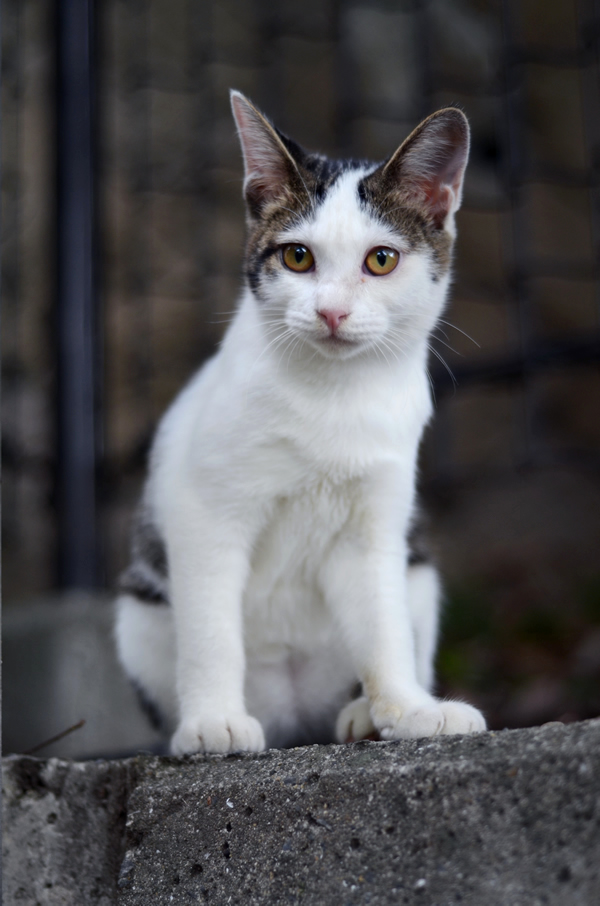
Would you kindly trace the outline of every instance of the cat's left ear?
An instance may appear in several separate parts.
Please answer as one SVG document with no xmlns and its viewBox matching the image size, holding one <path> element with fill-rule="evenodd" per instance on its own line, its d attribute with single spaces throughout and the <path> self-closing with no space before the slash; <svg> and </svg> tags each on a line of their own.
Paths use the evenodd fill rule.
<svg viewBox="0 0 600 906">
<path fill-rule="evenodd" d="M 383 166 L 382 176 L 393 179 L 397 187 L 408 202 L 423 207 L 437 229 L 453 229 L 453 218 L 461 203 L 464 175 L 469 155 L 470 133 L 467 117 L 457 108 L 445 108 L 431 115 L 416 128 Z"/>
<path fill-rule="evenodd" d="M 243 153 L 245 169 L 244 194 L 252 215 L 258 215 L 265 204 L 280 197 L 288 186 L 298 180 L 298 171 L 296 163 L 280 134 L 254 105 L 238 91 L 231 91 L 230 95 L 233 114 L 237 127 Z"/>
</svg>

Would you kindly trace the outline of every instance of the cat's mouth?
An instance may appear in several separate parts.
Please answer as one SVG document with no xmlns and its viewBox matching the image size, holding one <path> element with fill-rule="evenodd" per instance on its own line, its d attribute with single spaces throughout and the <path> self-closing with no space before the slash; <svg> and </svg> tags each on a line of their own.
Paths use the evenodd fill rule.
<svg viewBox="0 0 600 906">
<path fill-rule="evenodd" d="M 356 340 L 340 336 L 337 334 L 331 334 L 325 337 L 319 337 L 318 342 L 326 348 L 334 348 L 349 349 L 358 345 Z"/>
<path fill-rule="evenodd" d="M 316 345 L 320 350 L 323 355 L 329 358 L 343 358 L 351 356 L 360 351 L 363 345 L 360 340 L 344 337 L 336 333 L 316 338 Z"/>
<path fill-rule="evenodd" d="M 327 336 L 319 338 L 321 342 L 330 345 L 354 345 L 356 341 L 352 339 L 341 336 L 337 334 L 331 334 Z"/>
</svg>

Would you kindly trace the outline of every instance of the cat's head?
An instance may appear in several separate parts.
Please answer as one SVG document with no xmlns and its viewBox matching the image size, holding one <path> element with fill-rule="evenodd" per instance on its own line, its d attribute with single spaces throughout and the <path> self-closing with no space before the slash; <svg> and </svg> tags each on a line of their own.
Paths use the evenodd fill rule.
<svg viewBox="0 0 600 906">
<path fill-rule="evenodd" d="M 276 129 L 241 93 L 231 92 L 232 107 L 241 142 L 245 166 L 244 191 L 248 215 L 248 238 L 245 263 L 247 279 L 275 345 L 294 342 L 296 350 L 306 343 L 330 359 L 346 358 L 361 353 L 405 352 L 430 333 L 444 305 L 449 280 L 452 248 L 455 234 L 454 216 L 461 203 L 463 178 L 469 151 L 469 128 L 465 115 L 455 107 L 440 110 L 423 121 L 389 158 L 379 165 L 361 161 L 340 161 L 308 153 Z"/>
</svg>

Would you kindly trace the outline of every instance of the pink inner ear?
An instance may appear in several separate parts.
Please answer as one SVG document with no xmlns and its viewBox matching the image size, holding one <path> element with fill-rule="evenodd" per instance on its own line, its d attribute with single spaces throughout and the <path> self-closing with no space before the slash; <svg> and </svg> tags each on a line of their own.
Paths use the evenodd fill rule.
<svg viewBox="0 0 600 906">
<path fill-rule="evenodd" d="M 454 203 L 459 200 L 463 174 L 466 162 L 465 148 L 460 147 L 455 149 L 443 167 L 441 167 L 435 175 L 424 181 L 422 187 L 426 204 L 430 211 L 436 227 L 441 228 Z"/>
<path fill-rule="evenodd" d="M 262 161 L 260 165 L 248 166 L 245 184 L 246 197 L 249 202 L 259 205 L 280 196 L 288 180 L 288 176 L 285 165 L 281 159 L 275 159 L 266 163 Z"/>
<path fill-rule="evenodd" d="M 423 185 L 426 206 L 431 213 L 436 228 L 440 229 L 443 225 L 452 205 L 454 194 L 450 186 L 437 180 L 435 180 Z"/>
<path fill-rule="evenodd" d="M 443 228 L 446 219 L 450 213 L 458 208 L 461 198 L 463 176 L 468 157 L 469 143 L 469 131 L 466 119 L 457 109 L 449 108 L 435 114 L 418 127 L 399 149 L 386 166 L 396 172 L 399 183 L 406 197 L 424 207 L 437 229 Z"/>
<path fill-rule="evenodd" d="M 246 196 L 249 203 L 259 206 L 266 201 L 277 196 L 288 179 L 288 162 L 285 157 L 285 152 L 279 145 L 276 137 L 267 123 L 244 101 L 235 96 L 231 100 L 244 156 L 246 176 L 245 185 Z"/>
</svg>

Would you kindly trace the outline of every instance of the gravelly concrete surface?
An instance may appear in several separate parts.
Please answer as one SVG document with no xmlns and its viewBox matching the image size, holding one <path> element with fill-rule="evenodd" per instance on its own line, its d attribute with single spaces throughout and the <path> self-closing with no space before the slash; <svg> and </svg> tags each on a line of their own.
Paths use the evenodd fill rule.
<svg viewBox="0 0 600 906">
<path fill-rule="evenodd" d="M 19 757 L 4 759 L 4 903 L 52 905 L 89 904 L 131 906 L 202 903 L 409 904 L 499 906 L 550 904 L 590 906 L 600 902 L 600 720 L 570 725 L 552 724 L 539 728 L 483 734 L 477 737 L 303 748 L 246 756 L 175 759 L 139 756 L 125 761 L 75 763 Z"/>
</svg>

